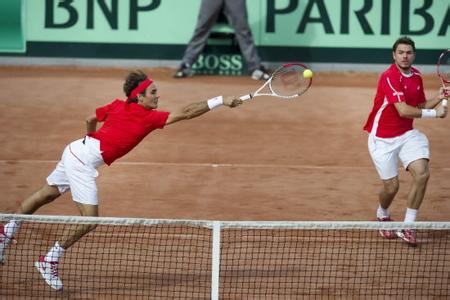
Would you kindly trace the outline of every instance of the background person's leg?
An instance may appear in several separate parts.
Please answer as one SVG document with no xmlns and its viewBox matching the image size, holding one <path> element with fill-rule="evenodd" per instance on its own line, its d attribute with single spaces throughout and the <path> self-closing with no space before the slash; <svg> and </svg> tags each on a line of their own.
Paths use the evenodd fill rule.
<svg viewBox="0 0 450 300">
<path fill-rule="evenodd" d="M 261 60 L 258 54 L 253 38 L 251 30 L 248 23 L 247 15 L 247 11 L 246 7 L 245 0 L 233 0 L 225 2 L 225 13 L 231 25 L 235 30 L 235 35 L 237 40 L 243 57 L 247 64 L 249 71 L 253 71 L 261 67 Z"/>
<path fill-rule="evenodd" d="M 220 12 L 223 6 L 223 0 L 203 0 L 201 3 L 199 14 L 196 27 L 193 35 L 186 49 L 181 63 L 190 67 L 194 64 L 198 57 L 201 53 L 204 47 L 209 36 L 211 30 L 218 18 Z"/>
</svg>

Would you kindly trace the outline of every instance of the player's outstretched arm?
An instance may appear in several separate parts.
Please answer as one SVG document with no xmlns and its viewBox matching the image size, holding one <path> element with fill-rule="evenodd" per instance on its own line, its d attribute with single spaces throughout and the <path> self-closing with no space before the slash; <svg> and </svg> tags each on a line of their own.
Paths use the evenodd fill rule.
<svg viewBox="0 0 450 300">
<path fill-rule="evenodd" d="M 179 110 L 180 111 L 171 112 L 166 122 L 166 125 L 172 124 L 177 122 L 183 120 L 191 119 L 199 116 L 217 107 L 223 105 L 230 107 L 236 107 L 242 104 L 242 100 L 236 97 L 232 96 L 225 97 L 219 96 L 205 101 L 203 101 L 190 104 Z"/>
</svg>

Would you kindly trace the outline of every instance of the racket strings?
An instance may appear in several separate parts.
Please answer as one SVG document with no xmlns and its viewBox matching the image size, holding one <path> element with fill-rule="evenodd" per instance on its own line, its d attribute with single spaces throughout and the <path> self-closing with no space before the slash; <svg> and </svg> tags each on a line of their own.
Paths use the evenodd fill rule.
<svg viewBox="0 0 450 300">
<path fill-rule="evenodd" d="M 280 96 L 287 97 L 294 97 L 303 93 L 307 90 L 310 84 L 310 79 L 303 76 L 304 67 L 300 65 L 290 65 L 288 66 L 284 66 L 275 72 L 271 81 L 270 86 L 271 91 L 275 94 Z"/>
</svg>

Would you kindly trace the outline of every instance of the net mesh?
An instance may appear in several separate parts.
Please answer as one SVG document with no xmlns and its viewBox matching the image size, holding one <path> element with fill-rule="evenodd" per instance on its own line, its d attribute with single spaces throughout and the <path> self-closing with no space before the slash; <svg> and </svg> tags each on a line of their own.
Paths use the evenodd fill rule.
<svg viewBox="0 0 450 300">
<path fill-rule="evenodd" d="M 311 79 L 304 76 L 305 66 L 298 64 L 290 64 L 282 67 L 275 72 L 271 81 L 269 85 L 270 90 L 277 95 L 284 97 L 295 97 L 305 92 L 309 87 L 311 83 Z"/>
<path fill-rule="evenodd" d="M 438 69 L 439 75 L 448 83 L 450 83 L 450 52 L 449 50 L 445 52 L 444 52 L 440 58 Z"/>
<path fill-rule="evenodd" d="M 412 248 L 399 241 L 381 240 L 377 232 L 372 230 L 249 230 L 235 229 L 223 232 L 220 282 L 221 293 L 232 299 L 246 299 L 250 298 L 261 299 L 337 299 L 352 298 L 359 299 L 391 297 L 409 299 L 419 297 L 450 296 L 449 273 L 450 268 L 449 232 L 419 231 L 420 248 Z"/>
<path fill-rule="evenodd" d="M 18 244 L 9 246 L 5 263 L 1 268 L 0 297 L 11 298 L 16 296 L 43 299 L 51 299 L 63 297 L 89 299 L 175 299 L 208 299 L 210 294 L 211 236 L 210 229 L 186 225 L 158 224 L 150 226 L 136 225 L 127 226 L 115 225 L 100 225 L 67 250 L 60 261 L 59 275 L 64 285 L 63 291 L 52 290 L 44 281 L 33 265 L 40 255 L 45 255 L 67 226 L 61 223 L 44 223 L 24 222 L 16 237 Z"/>
<path fill-rule="evenodd" d="M 399 239 L 387 240 L 379 236 L 378 229 L 405 225 L 367 222 L 356 222 L 351 226 L 345 226 L 340 222 L 320 223 L 310 222 L 262 223 L 222 222 L 220 232 L 220 256 L 216 258 L 220 263 L 218 295 L 220 299 L 288 299 L 385 298 L 445 298 L 450 296 L 450 223 L 416 223 L 419 245 L 413 248 Z M 45 255 L 67 227 L 67 223 L 84 222 L 86 218 L 60 217 L 56 220 L 50 217 L 27 216 L 16 236 L 18 243 L 5 249 L 7 256 L 0 273 L 0 298 L 11 299 L 35 298 L 42 299 L 74 298 L 87 299 L 211 299 L 213 253 L 213 222 L 201 221 L 117 219 L 96 218 L 97 228 L 67 250 L 60 261 L 59 274 L 65 287 L 60 291 L 52 290 L 44 281 L 33 265 L 39 255 Z M 3 223 L 12 216 L 0 215 Z"/>
</svg>

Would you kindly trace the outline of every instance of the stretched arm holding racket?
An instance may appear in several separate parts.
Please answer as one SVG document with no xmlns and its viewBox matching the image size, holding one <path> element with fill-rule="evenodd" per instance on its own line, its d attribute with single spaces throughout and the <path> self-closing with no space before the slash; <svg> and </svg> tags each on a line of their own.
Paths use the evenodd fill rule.
<svg viewBox="0 0 450 300">
<path fill-rule="evenodd" d="M 303 94 L 308 90 L 312 83 L 312 72 L 306 65 L 299 63 L 288 63 L 279 67 L 262 86 L 252 93 L 243 96 L 238 99 L 231 97 L 224 97 L 220 96 L 201 102 L 191 104 L 176 112 L 171 113 L 166 121 L 166 125 L 172 124 L 179 121 L 193 118 L 199 116 L 216 107 L 223 105 L 230 107 L 235 107 L 240 105 L 243 101 L 251 99 L 258 96 L 272 96 L 284 99 L 292 99 Z"/>
<path fill-rule="evenodd" d="M 223 96 L 218 96 L 205 101 L 198 102 L 190 104 L 177 111 L 171 112 L 166 122 L 166 125 L 172 124 L 177 122 L 183 120 L 191 119 L 199 116 L 217 107 L 222 105 L 227 106 L 232 108 L 239 106 L 243 101 L 232 96 L 222 97 Z"/>
</svg>

